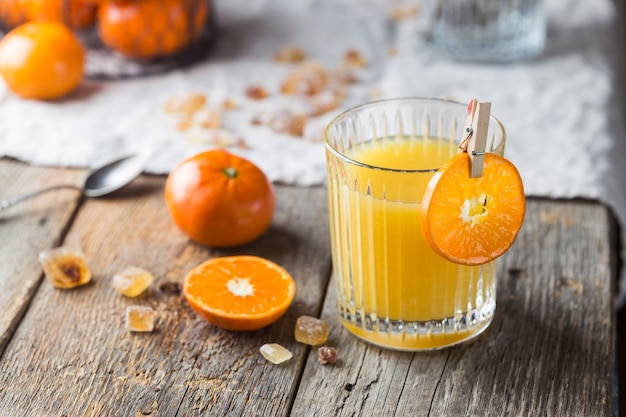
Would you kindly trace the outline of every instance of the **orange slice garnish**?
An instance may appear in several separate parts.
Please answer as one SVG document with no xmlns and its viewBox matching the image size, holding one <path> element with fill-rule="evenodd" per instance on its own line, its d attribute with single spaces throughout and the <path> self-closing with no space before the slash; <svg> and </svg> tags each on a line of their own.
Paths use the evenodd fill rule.
<svg viewBox="0 0 626 417">
<path fill-rule="evenodd" d="M 455 156 L 442 166 L 429 182 L 422 203 L 422 228 L 427 241 L 434 251 L 443 257 L 455 263 L 467 265 L 480 265 L 498 257 L 507 251 L 513 243 L 522 225 L 525 213 L 525 197 L 521 178 L 515 166 L 505 158 L 489 153 L 485 154 L 483 176 L 476 178 L 470 178 L 470 166 L 469 155 L 464 152 Z"/>
<path fill-rule="evenodd" d="M 253 256 L 231 256 L 211 259 L 193 268 L 184 278 L 183 293 L 187 301 L 194 310 L 211 323 L 228 330 L 237 331 L 257 330 L 276 321 L 286 312 L 295 295 L 295 282 L 286 270 L 269 260 Z"/>
</svg>

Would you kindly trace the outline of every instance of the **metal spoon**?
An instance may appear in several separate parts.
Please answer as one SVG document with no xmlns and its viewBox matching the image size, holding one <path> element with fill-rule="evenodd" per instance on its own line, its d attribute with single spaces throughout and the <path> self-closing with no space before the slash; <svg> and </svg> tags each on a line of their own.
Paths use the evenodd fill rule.
<svg viewBox="0 0 626 417">
<path fill-rule="evenodd" d="M 76 189 L 82 192 L 86 197 L 100 197 L 111 193 L 121 188 L 129 183 L 139 175 L 143 170 L 151 154 L 148 150 L 137 153 L 124 156 L 107 163 L 93 170 L 87 177 L 82 187 L 66 184 L 61 184 L 48 187 L 7 200 L 0 201 L 0 211 L 4 210 L 20 202 L 35 196 L 57 189 L 65 188 Z"/>
</svg>

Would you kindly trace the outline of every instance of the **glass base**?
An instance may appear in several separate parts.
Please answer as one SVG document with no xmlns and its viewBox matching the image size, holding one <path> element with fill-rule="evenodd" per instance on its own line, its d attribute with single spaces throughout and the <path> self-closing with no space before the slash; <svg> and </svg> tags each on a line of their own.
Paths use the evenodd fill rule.
<svg viewBox="0 0 626 417">
<path fill-rule="evenodd" d="M 498 62 L 502 63 L 530 59 L 540 55 L 544 49 L 546 40 L 546 19 L 541 7 L 541 2 L 536 0 L 499 2 L 501 9 L 489 12 L 483 9 L 472 7 L 472 2 L 460 2 L 446 5 L 430 36 L 431 46 L 442 55 L 453 60 L 471 62 Z M 489 3 L 484 0 L 477 3 Z"/>
<path fill-rule="evenodd" d="M 483 62 L 504 63 L 532 59 L 538 56 L 543 52 L 545 45 L 545 38 L 538 34 L 533 37 L 526 39 L 522 42 L 482 43 L 455 42 L 454 40 L 433 42 L 431 46 L 438 53 L 451 60 L 467 62 Z"/>
<path fill-rule="evenodd" d="M 385 348 L 403 351 L 428 351 L 446 348 L 471 340 L 486 330 L 493 320 L 495 309 L 495 303 L 485 306 L 479 311 L 475 311 L 440 320 L 433 320 L 425 322 L 408 322 L 400 320 L 378 319 L 362 314 L 351 314 L 345 309 L 339 308 L 339 316 L 345 328 L 364 341 Z"/>
</svg>

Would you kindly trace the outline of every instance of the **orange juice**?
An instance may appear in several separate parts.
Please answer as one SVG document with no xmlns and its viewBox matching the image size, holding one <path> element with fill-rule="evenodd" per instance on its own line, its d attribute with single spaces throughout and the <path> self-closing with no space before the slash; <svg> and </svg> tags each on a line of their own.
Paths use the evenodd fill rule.
<svg viewBox="0 0 626 417">
<path fill-rule="evenodd" d="M 344 158 L 328 151 L 328 183 L 334 278 L 338 299 L 340 315 L 345 326 L 356 335 L 375 344 L 402 350 L 436 349 L 468 339 L 486 328 L 491 321 L 495 307 L 495 288 L 496 270 L 494 262 L 473 267 L 454 264 L 442 258 L 431 249 L 423 236 L 421 222 L 421 198 L 436 169 L 458 152 L 456 141 L 419 137 L 397 137 L 367 141 L 353 146 L 343 152 Z"/>
</svg>

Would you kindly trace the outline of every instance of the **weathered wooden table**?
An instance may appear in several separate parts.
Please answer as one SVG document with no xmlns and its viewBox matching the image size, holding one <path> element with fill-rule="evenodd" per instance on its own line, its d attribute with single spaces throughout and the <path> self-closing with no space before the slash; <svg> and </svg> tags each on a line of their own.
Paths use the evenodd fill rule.
<svg viewBox="0 0 626 417">
<path fill-rule="evenodd" d="M 612 416 L 614 409 L 615 320 L 612 301 L 615 274 L 614 223 L 609 209 L 595 202 L 530 199 L 524 227 L 513 248 L 502 259 L 499 277 L 497 316 L 489 329 L 471 344 L 431 353 L 405 353 L 388 351 L 364 344 L 344 331 L 335 317 L 332 286 L 328 285 L 331 266 L 325 189 L 277 186 L 278 208 L 271 229 L 255 243 L 230 251 L 217 251 L 192 243 L 172 225 L 162 201 L 164 177 L 144 176 L 106 200 L 82 199 L 75 190 L 61 190 L 45 194 L 0 213 L 0 416 L 292 416 Z M 207 258 L 230 254 L 252 254 L 266 257 L 284 266 L 297 280 L 296 298 L 285 316 L 265 330 L 235 334 L 212 326 L 192 312 L 180 294 L 169 290 L 163 283 L 180 282 L 187 271 Z M 73 291 L 56 290 L 43 278 L 38 256 L 41 250 L 61 245 L 81 246 L 95 275 L 91 284 Z M 0 158 L 0 200 L 49 184 L 67 182 L 81 185 L 86 171 L 35 167 Z M 302 314 L 320 316 L 331 324 L 330 344 L 338 349 L 340 360 L 335 366 L 319 365 L 316 350 L 293 341 L 294 320 Z M 109 282 L 114 272 L 131 264 L 151 270 L 158 279 L 149 292 L 136 299 L 125 298 L 113 291 Z M 124 307 L 135 303 L 152 306 L 159 314 L 155 333 L 131 334 L 124 329 Z M 291 361 L 277 367 L 259 355 L 260 345 L 270 342 L 281 343 L 295 354 Z"/>
</svg>

